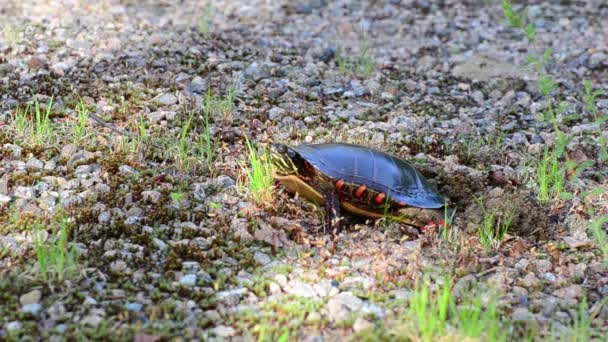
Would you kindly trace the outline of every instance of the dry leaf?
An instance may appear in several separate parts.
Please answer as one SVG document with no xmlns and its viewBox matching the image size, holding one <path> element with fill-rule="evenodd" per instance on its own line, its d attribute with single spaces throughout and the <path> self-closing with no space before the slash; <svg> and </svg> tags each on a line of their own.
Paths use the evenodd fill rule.
<svg viewBox="0 0 608 342">
<path fill-rule="evenodd" d="M 512 257 L 516 257 L 516 258 L 521 256 L 529 250 L 529 247 L 526 242 L 522 239 L 518 239 L 518 240 L 514 242 L 508 254 Z"/>
<path fill-rule="evenodd" d="M 258 220 L 259 228 L 254 231 L 254 237 L 256 240 L 263 241 L 275 247 L 292 247 L 295 243 L 289 239 L 284 231 L 278 230 L 271 228 L 269 224 L 261 220 L 259 222 Z"/>
<path fill-rule="evenodd" d="M 571 248 L 583 248 L 590 247 L 588 248 L 594 247 L 595 243 L 594 241 L 589 239 L 585 240 L 579 240 L 571 236 L 567 236 L 562 238 L 568 245 Z"/>
</svg>

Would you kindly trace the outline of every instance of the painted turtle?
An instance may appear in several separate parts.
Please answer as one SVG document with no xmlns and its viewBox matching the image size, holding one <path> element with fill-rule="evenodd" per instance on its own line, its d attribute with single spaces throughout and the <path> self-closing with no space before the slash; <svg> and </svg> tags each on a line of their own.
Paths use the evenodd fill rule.
<svg viewBox="0 0 608 342">
<path fill-rule="evenodd" d="M 326 223 L 329 229 L 333 226 L 333 232 L 335 237 L 341 227 L 335 221 L 340 215 L 340 207 L 350 214 L 371 218 L 381 218 L 388 214 L 403 223 L 421 228 L 431 224 L 440 224 L 444 216 L 445 199 L 432 188 L 426 179 L 409 164 L 402 160 L 383 152 L 362 146 L 340 143 L 303 145 L 292 147 L 279 144 L 273 145 L 270 150 L 270 158 L 274 167 L 274 177 L 290 191 L 299 193 L 303 197 L 325 207 L 326 213 Z"/>
</svg>

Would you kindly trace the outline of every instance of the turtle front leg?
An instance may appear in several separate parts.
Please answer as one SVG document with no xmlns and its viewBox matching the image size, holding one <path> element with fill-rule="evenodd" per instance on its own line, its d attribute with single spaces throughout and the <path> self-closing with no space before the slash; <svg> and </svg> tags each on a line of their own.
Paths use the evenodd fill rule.
<svg viewBox="0 0 608 342">
<path fill-rule="evenodd" d="M 342 223 L 340 209 L 340 200 L 337 191 L 334 189 L 328 190 L 324 193 L 325 217 L 326 225 L 327 232 L 332 232 L 333 242 L 334 246 L 333 247 L 334 251 L 336 244 L 338 235 L 342 227 Z"/>
</svg>

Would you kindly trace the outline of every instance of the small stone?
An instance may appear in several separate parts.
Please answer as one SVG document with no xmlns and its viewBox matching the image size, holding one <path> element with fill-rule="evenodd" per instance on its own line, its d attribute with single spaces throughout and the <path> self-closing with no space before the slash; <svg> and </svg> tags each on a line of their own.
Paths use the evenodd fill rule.
<svg viewBox="0 0 608 342">
<path fill-rule="evenodd" d="M 21 309 L 22 312 L 26 313 L 30 313 L 34 314 L 38 313 L 39 310 L 40 312 L 41 306 L 39 303 L 33 303 L 31 304 L 23 305 Z"/>
<path fill-rule="evenodd" d="M 34 198 L 35 194 L 34 188 L 32 187 L 20 186 L 16 186 L 14 192 L 16 197 L 24 199 L 30 199 Z"/>
<path fill-rule="evenodd" d="M 373 303 L 365 302 L 361 308 L 361 313 L 368 315 L 370 314 L 377 318 L 383 318 L 384 316 L 384 311 L 381 307 Z"/>
<path fill-rule="evenodd" d="M 81 319 L 80 323 L 83 325 L 88 325 L 92 327 L 96 327 L 103 321 L 103 317 L 99 315 L 95 314 L 90 314 Z"/>
<path fill-rule="evenodd" d="M 392 94 L 388 92 L 382 92 L 381 95 L 381 99 L 389 101 L 394 100 L 395 96 Z"/>
<path fill-rule="evenodd" d="M 514 265 L 514 268 L 520 271 L 524 271 L 528 268 L 529 262 L 527 259 L 523 258 Z"/>
<path fill-rule="evenodd" d="M 5 204 L 10 202 L 11 201 L 11 197 L 4 195 L 0 195 L 0 204 Z"/>
<path fill-rule="evenodd" d="M 8 180 L 5 178 L 0 178 L 0 195 L 8 195 Z"/>
<path fill-rule="evenodd" d="M 583 293 L 582 287 L 579 285 L 575 284 L 557 290 L 552 294 L 555 296 L 564 299 L 569 303 L 574 305 L 577 301 L 577 299 L 581 298 Z"/>
<path fill-rule="evenodd" d="M 217 337 L 223 338 L 227 338 L 236 335 L 236 331 L 233 327 L 221 325 L 216 327 L 211 330 Z"/>
<path fill-rule="evenodd" d="M 273 260 L 267 254 L 260 252 L 255 252 L 254 255 L 254 260 L 259 264 L 263 266 L 264 266 L 270 263 Z"/>
<path fill-rule="evenodd" d="M 29 167 L 37 168 L 39 169 L 43 169 L 44 167 L 44 163 L 41 161 L 33 157 L 31 157 L 26 164 Z"/>
<path fill-rule="evenodd" d="M 110 264 L 110 270 L 112 273 L 119 274 L 124 273 L 127 269 L 127 263 L 123 260 L 116 260 Z"/>
<path fill-rule="evenodd" d="M 322 318 L 320 314 L 317 312 L 313 312 L 315 311 L 311 312 L 307 315 L 306 320 L 307 323 L 314 324 L 320 322 Z"/>
<path fill-rule="evenodd" d="M 89 306 L 93 306 L 97 305 L 97 301 L 93 298 L 89 296 L 86 296 L 85 300 L 84 300 L 83 304 Z"/>
<path fill-rule="evenodd" d="M 373 328 L 373 324 L 365 319 L 361 317 L 358 317 L 353 324 L 353 331 L 355 332 L 359 332 Z"/>
<path fill-rule="evenodd" d="M 164 93 L 155 99 L 156 102 L 162 105 L 168 106 L 176 104 L 178 102 L 178 98 L 174 95 L 169 93 Z"/>
<path fill-rule="evenodd" d="M 318 298 L 317 294 L 313 287 L 309 284 L 299 280 L 295 280 L 287 284 L 284 289 L 286 293 L 297 296 L 308 298 Z"/>
<path fill-rule="evenodd" d="M 7 323 L 6 323 L 4 327 L 6 331 L 12 331 L 19 330 L 21 329 L 23 324 L 19 321 L 12 321 Z"/>
<path fill-rule="evenodd" d="M 520 132 L 515 132 L 517 133 L 514 133 L 511 139 L 514 144 L 517 145 L 523 145 L 527 144 L 527 139 L 526 135 Z"/>
<path fill-rule="evenodd" d="M 334 296 L 339 292 L 338 288 L 333 285 L 331 280 L 329 279 L 322 279 L 320 282 L 314 285 L 313 286 L 319 297 L 323 298 L 328 297 Z"/>
<path fill-rule="evenodd" d="M 257 82 L 263 79 L 272 77 L 269 68 L 265 66 L 259 66 L 258 62 L 254 62 L 248 66 L 245 70 L 244 73 L 245 77 Z"/>
<path fill-rule="evenodd" d="M 51 71 L 59 76 L 61 76 L 65 75 L 65 73 L 71 69 L 71 65 L 66 62 L 57 62 L 50 66 Z"/>
<path fill-rule="evenodd" d="M 518 307 L 513 311 L 512 315 L 512 319 L 514 322 L 527 323 L 535 319 L 532 313 L 527 309 L 522 307 Z"/>
<path fill-rule="evenodd" d="M 180 278 L 179 283 L 183 286 L 189 287 L 193 287 L 196 283 L 197 278 L 195 274 L 186 274 Z"/>
<path fill-rule="evenodd" d="M 582 262 L 580 263 L 575 265 L 574 274 L 575 277 L 579 278 L 583 278 L 587 269 L 588 265 Z"/>
<path fill-rule="evenodd" d="M 150 190 L 148 191 L 144 191 L 141 193 L 143 200 L 153 204 L 158 204 L 162 198 L 162 194 L 158 191 Z"/>
<path fill-rule="evenodd" d="M 24 306 L 30 304 L 32 304 L 39 303 L 41 298 L 41 291 L 37 290 L 34 290 L 22 295 L 21 294 L 20 301 L 21 305 Z"/>
<path fill-rule="evenodd" d="M 481 91 L 477 90 L 471 94 L 471 96 L 476 103 L 481 106 L 482 105 L 484 104 L 485 98 L 484 94 Z"/>
<path fill-rule="evenodd" d="M 276 274 L 274 277 L 274 281 L 282 287 L 286 286 L 288 280 L 287 277 L 283 274 Z"/>
<path fill-rule="evenodd" d="M 143 309 L 143 305 L 142 303 L 134 302 L 128 302 L 125 304 L 125 308 L 129 311 L 139 312 Z"/>
<path fill-rule="evenodd" d="M 356 80 L 352 80 L 350 83 L 350 85 L 355 95 L 355 96 L 359 97 L 363 96 L 371 94 L 369 93 L 371 92 L 358 81 Z"/>
<path fill-rule="evenodd" d="M 363 302 L 360 298 L 356 297 L 350 292 L 343 292 L 330 299 L 327 304 L 327 308 L 329 313 L 329 317 L 334 321 L 341 321 L 349 318 L 350 314 L 359 310 L 362 306 Z"/>
<path fill-rule="evenodd" d="M 7 149 L 11 150 L 13 159 L 14 158 L 17 159 L 21 158 L 22 150 L 22 149 L 20 146 L 11 144 L 6 144 L 2 146 Z"/>
<path fill-rule="evenodd" d="M 199 271 L 200 269 L 200 263 L 196 261 L 185 261 L 183 262 L 182 263 L 182 271 L 190 273 L 195 273 Z"/>
<path fill-rule="evenodd" d="M 534 273 L 528 273 L 522 280 L 523 285 L 527 288 L 535 288 L 538 284 L 539 282 Z"/>
<path fill-rule="evenodd" d="M 121 165 L 119 168 L 119 173 L 122 175 L 127 175 L 136 173 L 136 170 L 132 167 L 128 165 Z"/>
<path fill-rule="evenodd" d="M 103 211 L 105 212 L 101 212 L 98 216 L 98 222 L 102 224 L 106 224 L 110 223 L 112 215 L 109 211 Z"/>
<path fill-rule="evenodd" d="M 608 65 L 608 56 L 606 53 L 602 52 L 596 52 L 591 55 L 589 59 L 589 68 L 592 69 L 598 69 L 604 66 Z"/>
<path fill-rule="evenodd" d="M 218 301 L 230 306 L 233 306 L 238 304 L 243 296 L 249 291 L 245 288 L 238 288 L 236 289 L 218 292 L 215 296 Z"/>
<path fill-rule="evenodd" d="M 407 289 L 403 288 L 404 289 L 398 289 L 391 291 L 391 295 L 397 300 L 401 300 L 407 303 L 408 302 L 411 295 L 411 291 Z"/>
<path fill-rule="evenodd" d="M 275 121 L 280 119 L 284 116 L 286 115 L 287 111 L 284 109 L 276 107 L 274 107 L 269 110 L 268 114 L 271 121 Z"/>
<path fill-rule="evenodd" d="M 534 261 L 534 264 L 538 273 L 543 273 L 551 271 L 552 267 L 552 263 L 548 260 L 543 259 L 539 259 Z"/>
<path fill-rule="evenodd" d="M 543 275 L 543 279 L 544 279 L 552 283 L 555 283 L 557 281 L 557 277 L 552 273 L 548 272 L 545 272 Z"/>
<path fill-rule="evenodd" d="M 270 281 L 268 285 L 269 287 L 269 293 L 275 295 L 280 294 L 282 291 L 281 287 L 275 282 Z"/>
<path fill-rule="evenodd" d="M 358 276 L 353 276 L 351 277 L 346 277 L 343 281 L 342 283 L 345 287 L 350 288 L 357 288 L 360 286 L 364 289 L 368 289 L 372 287 L 374 283 L 374 279 L 370 277 Z"/>
<path fill-rule="evenodd" d="M 167 111 L 161 110 L 163 111 L 158 111 L 152 112 L 146 115 L 147 119 L 151 122 L 158 122 L 164 119 L 170 121 L 174 120 L 177 114 L 175 111 Z"/>
<path fill-rule="evenodd" d="M 154 237 L 153 242 L 155 246 L 159 251 L 163 251 L 166 249 L 167 245 L 163 240 L 156 238 L 155 239 Z"/>
<path fill-rule="evenodd" d="M 557 298 L 550 296 L 546 297 L 548 298 L 544 298 L 541 302 L 543 307 L 542 308 L 542 314 L 546 317 L 553 317 L 553 316 L 557 309 L 559 304 L 559 300 Z"/>
<path fill-rule="evenodd" d="M 432 86 L 427 89 L 427 93 L 430 95 L 440 94 L 439 93 L 441 92 L 439 88 L 438 87 Z"/>
<path fill-rule="evenodd" d="M 219 312 L 216 310 L 208 310 L 204 312 L 204 314 L 207 318 L 211 319 L 212 322 L 217 322 L 221 320 L 221 316 Z"/>
</svg>

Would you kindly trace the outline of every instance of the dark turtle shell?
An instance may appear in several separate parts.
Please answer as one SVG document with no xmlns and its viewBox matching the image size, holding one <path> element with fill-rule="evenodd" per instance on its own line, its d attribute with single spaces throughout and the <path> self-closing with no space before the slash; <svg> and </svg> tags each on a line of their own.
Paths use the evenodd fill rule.
<svg viewBox="0 0 608 342">
<path fill-rule="evenodd" d="M 438 194 L 421 174 L 405 161 L 380 151 L 362 146 L 340 143 L 333 143 L 329 144 L 301 145 L 291 148 L 320 172 L 335 180 L 343 180 L 348 183 L 366 185 L 368 189 L 387 194 L 391 200 L 410 206 L 421 208 L 440 208 L 445 205 L 444 198 Z"/>
</svg>

